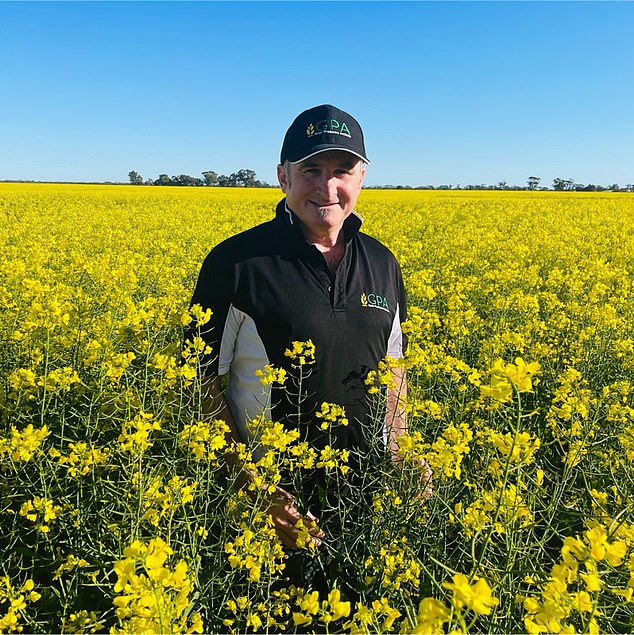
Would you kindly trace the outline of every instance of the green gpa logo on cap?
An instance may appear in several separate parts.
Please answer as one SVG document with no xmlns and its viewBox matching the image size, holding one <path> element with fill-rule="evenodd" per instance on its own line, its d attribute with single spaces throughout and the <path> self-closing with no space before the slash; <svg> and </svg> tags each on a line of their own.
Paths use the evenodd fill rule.
<svg viewBox="0 0 634 635">
<path fill-rule="evenodd" d="M 318 121 L 317 123 L 310 123 L 306 130 L 306 136 L 310 138 L 311 137 L 318 134 L 329 133 L 343 135 L 351 138 L 351 134 L 349 129 L 345 122 L 341 123 L 332 118 Z"/>
</svg>

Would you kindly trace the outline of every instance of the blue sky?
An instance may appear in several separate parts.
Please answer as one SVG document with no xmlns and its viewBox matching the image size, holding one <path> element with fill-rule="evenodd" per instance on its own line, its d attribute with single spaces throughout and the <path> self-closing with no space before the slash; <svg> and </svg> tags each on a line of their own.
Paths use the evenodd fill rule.
<svg viewBox="0 0 634 635">
<path fill-rule="evenodd" d="M 529 176 L 539 176 L 548 187 L 557 176 L 586 184 L 634 183 L 634 2 L 291 2 L 0 2 L 0 179 L 92 181 L 126 181 L 130 169 L 154 179 L 161 173 L 200 176 L 205 169 L 227 174 L 246 167 L 255 170 L 259 178 L 274 184 L 281 140 L 288 125 L 301 110 L 322 103 L 332 103 L 352 113 L 363 126 L 370 163 L 366 183 L 420 185 L 497 183 L 524 184 Z"/>
</svg>

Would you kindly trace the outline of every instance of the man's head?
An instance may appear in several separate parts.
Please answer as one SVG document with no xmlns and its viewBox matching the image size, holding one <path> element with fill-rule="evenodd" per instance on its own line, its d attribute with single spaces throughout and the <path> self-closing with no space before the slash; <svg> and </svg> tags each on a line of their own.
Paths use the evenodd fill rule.
<svg viewBox="0 0 634 635">
<path fill-rule="evenodd" d="M 281 153 L 281 162 L 278 168 L 278 178 L 289 208 L 296 214 L 307 238 L 313 238 L 338 235 L 345 219 L 354 209 L 365 175 L 364 165 L 367 161 L 361 128 L 354 118 L 333 106 L 326 105 L 313 108 L 299 115 L 286 133 Z"/>
</svg>

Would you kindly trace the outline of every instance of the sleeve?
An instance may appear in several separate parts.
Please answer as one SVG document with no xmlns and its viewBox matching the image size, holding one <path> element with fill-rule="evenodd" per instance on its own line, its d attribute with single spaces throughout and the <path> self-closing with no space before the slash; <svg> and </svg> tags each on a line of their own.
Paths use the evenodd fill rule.
<svg viewBox="0 0 634 635">
<path fill-rule="evenodd" d="M 398 300 L 394 316 L 391 330 L 388 342 L 387 355 L 394 358 L 403 358 L 407 349 L 407 335 L 403 332 L 402 323 L 406 321 L 407 317 L 407 299 L 401 271 L 397 261 L 395 261 L 395 283 L 396 296 Z"/>
<path fill-rule="evenodd" d="M 203 263 L 197 281 L 190 304 L 190 308 L 197 304 L 204 310 L 211 309 L 211 319 L 199 328 L 194 320 L 186 330 L 185 339 L 190 340 L 198 334 L 211 349 L 210 353 L 202 356 L 200 360 L 202 372 L 206 375 L 219 375 L 219 355 L 227 318 L 234 294 L 236 275 L 236 265 L 227 255 L 222 243 L 210 252 Z"/>
</svg>

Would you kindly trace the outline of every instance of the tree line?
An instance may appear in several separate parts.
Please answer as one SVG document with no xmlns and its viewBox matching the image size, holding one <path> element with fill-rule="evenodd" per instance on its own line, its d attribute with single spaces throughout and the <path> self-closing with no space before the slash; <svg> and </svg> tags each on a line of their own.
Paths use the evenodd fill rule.
<svg viewBox="0 0 634 635">
<path fill-rule="evenodd" d="M 494 185 L 481 184 L 471 185 L 436 185 L 414 186 L 392 185 L 367 186 L 367 189 L 398 189 L 461 190 L 520 190 L 545 191 L 549 190 L 560 191 L 603 191 L 634 192 L 634 184 L 628 184 L 622 188 L 616 183 L 605 186 L 594 184 L 583 184 L 575 182 L 574 179 L 555 178 L 551 187 L 540 186 L 541 178 L 536 176 L 529 176 L 525 185 L 510 185 L 505 181 L 500 181 Z M 144 179 L 142 175 L 132 169 L 128 174 L 130 184 L 137 185 L 184 186 L 237 187 L 276 187 L 258 179 L 255 171 L 248 169 L 242 169 L 229 175 L 218 174 L 213 171 L 202 172 L 202 178 L 195 177 L 185 174 L 170 177 L 166 174 L 160 174 L 156 180 Z"/>
<path fill-rule="evenodd" d="M 156 180 L 146 179 L 135 170 L 130 171 L 128 174 L 130 184 L 139 185 L 180 186 L 237 187 L 272 187 L 265 182 L 258 180 L 255 171 L 248 169 L 241 169 L 236 172 L 229 175 L 218 174 L 213 171 L 208 171 L 202 172 L 202 178 L 194 177 L 186 174 L 182 174 L 177 176 L 170 176 L 166 174 L 160 174 Z"/>
<path fill-rule="evenodd" d="M 604 186 L 597 184 L 583 184 L 575 182 L 574 179 L 555 178 L 551 187 L 544 186 L 540 186 L 541 177 L 530 176 L 525 185 L 510 185 L 505 181 L 501 181 L 496 184 L 454 185 L 433 185 L 417 186 L 387 185 L 369 186 L 368 189 L 408 189 L 443 190 L 518 190 L 547 191 L 551 190 L 556 191 L 593 191 L 600 192 L 604 191 L 621 192 L 634 192 L 634 184 L 628 184 L 622 187 L 615 183 Z"/>
</svg>

